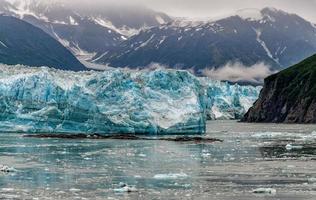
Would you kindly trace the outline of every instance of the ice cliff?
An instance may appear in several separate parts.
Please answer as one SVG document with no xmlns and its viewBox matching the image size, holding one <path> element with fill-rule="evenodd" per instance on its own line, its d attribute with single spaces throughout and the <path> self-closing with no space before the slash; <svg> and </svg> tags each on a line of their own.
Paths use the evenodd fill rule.
<svg viewBox="0 0 316 200">
<path fill-rule="evenodd" d="M 236 84 L 230 84 L 225 82 L 210 80 L 202 77 L 201 82 L 205 88 L 208 101 L 207 106 L 207 118 L 212 120 L 217 119 L 241 119 L 243 116 L 253 104 L 257 99 L 259 95 L 262 88 L 261 86 L 253 87 L 255 86 L 243 86 Z"/>
<path fill-rule="evenodd" d="M 205 132 L 206 118 L 215 119 L 236 119 L 246 112 L 258 96 L 259 88 L 248 86 L 241 86 L 205 79 L 198 79 L 187 71 L 164 70 L 129 72 L 125 70 L 112 70 L 101 72 L 73 72 L 44 68 L 32 68 L 18 65 L 14 66 L 0 65 L 0 132 L 69 133 L 128 134 L 201 134 Z"/>
<path fill-rule="evenodd" d="M 0 65 L 0 131 L 5 132 L 13 131 L 30 132 L 38 132 L 79 133 L 122 134 L 126 133 L 133 134 L 174 134 L 178 133 L 193 134 L 205 133 L 205 120 L 206 100 L 203 88 L 197 78 L 185 71 L 160 70 L 143 72 L 130 72 L 117 70 L 100 72 L 72 72 L 62 71 L 46 68 L 32 68 L 21 66 L 10 66 Z"/>
</svg>

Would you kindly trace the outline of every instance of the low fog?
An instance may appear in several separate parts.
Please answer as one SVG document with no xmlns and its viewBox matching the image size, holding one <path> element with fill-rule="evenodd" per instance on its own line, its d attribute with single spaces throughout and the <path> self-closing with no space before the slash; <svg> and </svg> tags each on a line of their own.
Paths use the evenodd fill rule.
<svg viewBox="0 0 316 200">
<path fill-rule="evenodd" d="M 237 62 L 235 63 L 228 63 L 224 66 L 217 69 L 205 69 L 203 72 L 204 75 L 212 79 L 219 80 L 228 80 L 234 82 L 250 82 L 258 84 L 262 84 L 265 78 L 270 75 L 274 73 L 276 73 L 276 71 L 272 71 L 270 70 L 270 66 L 263 63 L 258 63 L 252 66 L 245 66 L 242 64 Z"/>
</svg>

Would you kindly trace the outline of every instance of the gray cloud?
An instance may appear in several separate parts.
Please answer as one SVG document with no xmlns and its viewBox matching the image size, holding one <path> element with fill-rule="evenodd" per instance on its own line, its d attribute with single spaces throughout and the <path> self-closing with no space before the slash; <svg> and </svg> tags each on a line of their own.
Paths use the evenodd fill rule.
<svg viewBox="0 0 316 200">
<path fill-rule="evenodd" d="M 316 23 L 316 0 L 241 0 L 243 1 L 237 0 L 144 0 L 143 3 L 149 7 L 150 7 L 166 12 L 171 15 L 178 16 L 199 18 L 210 17 L 210 18 L 228 15 L 240 9 L 247 8 L 253 8 L 274 7 L 284 10 L 288 12 L 294 13 L 298 14 L 307 19 Z"/>
<path fill-rule="evenodd" d="M 264 78 L 274 73 L 276 73 L 276 71 L 271 71 L 269 66 L 263 63 L 258 63 L 252 66 L 244 66 L 243 64 L 236 62 L 238 63 L 228 63 L 224 66 L 217 69 L 205 69 L 203 72 L 204 75 L 212 79 L 219 80 L 225 80 L 235 82 L 243 81 L 255 83 L 263 83 Z"/>
<path fill-rule="evenodd" d="M 39 1 L 44 1 L 48 2 L 61 1 L 67 4 L 72 4 L 73 6 L 94 7 L 102 8 L 103 6 L 116 5 L 130 5 L 134 6 L 138 5 L 143 5 L 152 9 L 164 12 L 172 16 L 178 17 L 201 18 L 217 18 L 222 16 L 226 16 L 236 12 L 238 10 L 245 8 L 253 8 L 274 7 L 288 12 L 295 13 L 315 23 L 316 23 L 316 0 L 36 0 Z M 14 0 L 7 0 L 10 1 L 16 1 Z"/>
</svg>

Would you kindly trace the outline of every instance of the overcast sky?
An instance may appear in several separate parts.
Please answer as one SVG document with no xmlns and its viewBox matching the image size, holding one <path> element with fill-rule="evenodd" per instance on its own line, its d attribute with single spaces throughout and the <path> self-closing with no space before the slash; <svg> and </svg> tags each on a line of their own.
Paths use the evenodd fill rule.
<svg viewBox="0 0 316 200">
<path fill-rule="evenodd" d="M 129 5 L 127 4 L 136 5 L 144 5 L 152 9 L 165 12 L 170 15 L 176 17 L 203 18 L 217 18 L 224 17 L 230 15 L 238 10 L 246 8 L 253 8 L 274 7 L 291 13 L 295 13 L 316 24 L 316 0 L 41 0 L 49 2 L 58 1 L 62 1 L 65 3 L 70 3 L 76 5 L 80 5 L 87 7 L 91 6 L 95 6 L 102 7 L 102 4 L 118 4 Z M 11 1 L 16 1 L 14 0 L 8 0 Z"/>
<path fill-rule="evenodd" d="M 316 23 L 316 0 L 62 0 L 68 2 L 75 2 L 78 4 L 85 1 L 87 2 L 86 6 L 93 5 L 99 5 L 103 3 L 120 4 L 128 4 L 135 5 L 142 4 L 146 6 L 155 10 L 162 11 L 172 16 L 178 17 L 201 18 L 215 18 L 229 15 L 241 9 L 248 8 L 253 8 L 274 7 L 291 13 L 295 13 L 315 23 Z M 46 0 L 51 1 L 53 0 Z"/>
<path fill-rule="evenodd" d="M 142 2 L 147 6 L 154 9 L 166 12 L 173 16 L 177 16 L 199 18 L 208 18 L 219 17 L 231 14 L 237 10 L 245 8 L 253 8 L 274 7 L 290 12 L 296 13 L 305 18 L 316 23 L 316 0 L 136 0 Z"/>
</svg>

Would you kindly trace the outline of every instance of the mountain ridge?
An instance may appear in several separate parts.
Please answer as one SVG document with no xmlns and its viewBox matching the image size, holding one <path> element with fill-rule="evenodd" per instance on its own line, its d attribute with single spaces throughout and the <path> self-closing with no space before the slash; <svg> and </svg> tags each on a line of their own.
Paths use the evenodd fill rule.
<svg viewBox="0 0 316 200">
<path fill-rule="evenodd" d="M 172 19 L 168 15 L 145 8 L 131 9 L 123 7 L 114 8 L 114 6 L 109 7 L 95 8 L 92 11 L 87 8 L 74 8 L 67 4 L 42 1 L 32 0 L 27 1 L 23 0 L 11 1 L 5 1 L 0 4 L 0 12 L 13 16 L 26 21 L 37 27 L 42 29 L 56 39 L 71 51 L 78 57 L 86 60 L 92 57 L 97 53 L 112 49 L 120 43 L 132 35 L 137 34 L 140 29 L 147 26 L 154 26 Z"/>
<path fill-rule="evenodd" d="M 112 66 L 121 67 L 145 67 L 153 63 L 159 63 L 174 68 L 193 68 L 198 75 L 205 68 L 217 68 L 222 66 L 229 62 L 241 62 L 246 66 L 250 66 L 262 61 L 272 66 L 273 69 L 279 70 L 295 63 L 302 59 L 311 55 L 316 51 L 316 28 L 310 23 L 297 15 L 284 12 L 276 9 L 265 8 L 260 11 L 261 16 L 254 20 L 251 17 L 235 15 L 215 21 L 197 22 L 188 22 L 180 20 L 176 20 L 160 26 L 144 30 L 138 34 L 123 42 L 116 48 L 103 53 L 104 55 L 99 54 L 94 57 L 94 61 Z"/>
<path fill-rule="evenodd" d="M 0 15 L 0 23 L 1 27 L 0 32 L 0 63 L 13 65 L 20 64 L 40 67 L 41 66 L 46 66 L 53 67 L 59 69 L 78 71 L 85 70 L 87 69 L 79 62 L 75 56 L 57 41 L 53 38 L 40 29 L 26 22 L 10 16 Z"/>
</svg>

